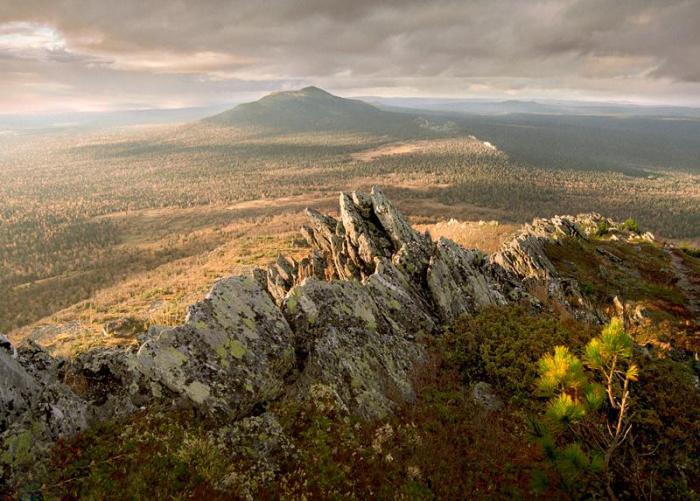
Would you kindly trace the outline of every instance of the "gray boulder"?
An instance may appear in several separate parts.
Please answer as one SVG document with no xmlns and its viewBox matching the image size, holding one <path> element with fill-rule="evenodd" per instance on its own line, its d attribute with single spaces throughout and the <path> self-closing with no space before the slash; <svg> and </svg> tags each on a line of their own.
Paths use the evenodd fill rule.
<svg viewBox="0 0 700 501">
<path fill-rule="evenodd" d="M 82 398 L 68 385 L 64 383 L 64 373 L 68 365 L 66 361 L 54 358 L 45 350 L 35 343 L 29 342 L 18 348 L 16 360 L 0 350 L 0 380 L 3 384 L 1 392 L 5 408 L 0 417 L 4 422 L 4 427 L 0 429 L 9 428 L 19 423 L 20 427 L 28 425 L 38 429 L 49 438 L 56 438 L 70 435 L 79 430 L 84 429 L 92 418 L 92 410 L 86 401 Z"/>
<path fill-rule="evenodd" d="M 345 231 L 347 248 L 354 265 L 361 271 L 362 276 L 367 276 L 373 273 L 375 269 L 375 259 L 381 257 L 391 257 L 391 243 L 377 226 L 378 220 L 373 220 L 372 201 L 367 195 L 354 193 L 352 198 L 345 193 L 341 193 L 339 203 L 342 223 Z"/>
<path fill-rule="evenodd" d="M 492 386 L 488 383 L 482 381 L 475 384 L 472 389 L 472 396 L 475 402 L 483 409 L 490 412 L 494 412 L 503 409 L 503 403 L 499 397 L 494 392 Z"/>
<path fill-rule="evenodd" d="M 139 370 L 134 347 L 126 348 L 100 348 L 78 355 L 63 369 L 62 380 L 71 386 L 90 406 L 97 419 L 125 416 L 150 403 L 153 399 L 150 383 Z M 163 329 L 154 329 L 154 336 Z"/>
<path fill-rule="evenodd" d="M 0 348 L 0 432 L 6 429 L 14 420 L 31 407 L 32 403 L 36 400 L 40 392 L 40 387 L 36 380 L 22 367 L 16 359 L 12 357 L 8 351 Z"/>
<path fill-rule="evenodd" d="M 162 332 L 142 345 L 137 354 L 137 367 L 150 381 L 154 395 L 160 396 L 163 388 L 206 410 L 237 417 L 247 415 L 256 407 L 280 396 L 284 389 L 285 380 L 294 369 L 295 362 L 292 333 L 286 320 L 269 295 L 255 279 L 246 277 L 232 277 L 218 281 L 204 300 L 190 307 L 185 324 Z"/>
<path fill-rule="evenodd" d="M 427 285 L 441 319 L 445 323 L 451 322 L 463 315 L 475 313 L 485 306 L 506 304 L 506 299 L 499 290 L 499 286 L 492 276 L 491 266 L 484 254 L 477 250 L 467 250 L 447 239 L 441 237 L 435 253 L 431 258 L 429 267 L 427 271 Z"/>
<path fill-rule="evenodd" d="M 130 338 L 142 333 L 146 330 L 145 325 L 143 321 L 133 317 L 124 317 L 108 321 L 103 326 L 103 335 L 121 338 Z"/>
<path fill-rule="evenodd" d="M 303 364 L 303 369 L 296 388 L 304 394 L 315 384 L 321 383 L 333 389 L 343 404 L 355 414 L 366 419 L 377 419 L 389 413 L 400 403 L 410 401 L 415 397 L 410 378 L 412 367 L 426 356 L 423 347 L 404 338 L 401 332 L 396 332 L 382 315 L 367 288 L 357 281 L 324 282 L 308 278 L 304 283 L 292 289 L 285 300 L 284 310 L 296 334 L 298 352 Z"/>
<path fill-rule="evenodd" d="M 47 456 L 52 443 L 59 438 L 68 437 L 86 428 L 93 419 L 93 411 L 87 403 L 55 376 L 61 365 L 37 346 L 30 344 L 27 348 L 19 347 L 17 359 L 4 350 L 0 350 L 0 470 L 5 469 L 9 475 L 8 481 L 21 477 L 27 482 L 44 467 L 43 461 Z"/>
</svg>

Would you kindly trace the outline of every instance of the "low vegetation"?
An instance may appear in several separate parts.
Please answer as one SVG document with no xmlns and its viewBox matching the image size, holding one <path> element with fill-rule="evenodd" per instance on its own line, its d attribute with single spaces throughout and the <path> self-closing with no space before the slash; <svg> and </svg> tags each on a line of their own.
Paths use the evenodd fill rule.
<svg viewBox="0 0 700 501">
<path fill-rule="evenodd" d="M 447 333 L 443 340 L 447 360 L 457 368 L 465 381 L 487 380 L 503 390 L 510 400 L 519 405 L 527 405 L 531 403 L 532 392 L 537 376 L 537 361 L 557 345 L 581 345 L 591 338 L 593 332 L 587 326 L 572 321 L 566 322 L 550 315 L 534 315 L 524 306 L 510 308 L 490 308 L 473 317 L 464 317 Z"/>
<path fill-rule="evenodd" d="M 416 375 L 417 401 L 399 410 L 394 416 L 368 423 L 354 420 L 323 385 L 314 389 L 309 400 L 272 402 L 266 413 L 235 425 L 187 410 L 176 412 L 152 409 L 123 421 L 108 422 L 72 440 L 58 443 L 41 484 L 46 497 L 60 496 L 64 499 L 134 497 L 156 494 L 160 497 L 256 498 L 457 499 L 472 496 L 491 498 L 573 498 L 607 495 L 621 499 L 689 499 L 697 494 L 700 469 L 700 396 L 694 386 L 692 361 L 663 350 L 644 352 L 615 320 L 601 332 L 573 320 L 550 313 L 538 313 L 521 306 L 492 308 L 459 323 L 429 345 L 430 359 Z M 488 412 L 474 403 L 470 391 L 477 381 L 489 382 L 507 403 L 500 411 Z M 270 426 L 270 412 L 277 417 L 279 425 Z"/>
<path fill-rule="evenodd" d="M 648 321 L 667 322 L 667 331 L 677 333 L 687 331 L 697 314 L 688 298 L 696 295 L 693 284 L 684 284 L 686 274 L 692 280 L 700 264 L 700 260 L 679 250 L 664 248 L 662 244 L 640 240 L 631 244 L 607 233 L 601 235 L 599 230 L 599 237 L 588 241 L 568 239 L 547 246 L 546 253 L 563 276 L 576 280 L 585 296 L 603 311 L 619 315 L 623 313 L 613 308 L 614 298 L 618 298 L 619 305 L 624 307 L 627 315 L 643 317 Z M 682 345 L 689 349 L 696 349 L 698 345 L 688 338 L 690 344 Z M 680 343 L 683 335 L 679 334 L 676 341 Z"/>
</svg>

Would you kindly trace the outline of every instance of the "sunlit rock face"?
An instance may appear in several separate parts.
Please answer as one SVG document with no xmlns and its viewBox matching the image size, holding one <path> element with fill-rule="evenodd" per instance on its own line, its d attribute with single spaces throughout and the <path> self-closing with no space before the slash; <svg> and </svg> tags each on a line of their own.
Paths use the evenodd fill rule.
<svg viewBox="0 0 700 501">
<path fill-rule="evenodd" d="M 284 271 L 285 280 L 280 280 L 279 263 L 268 268 L 268 287 L 275 298 L 281 297 L 280 285 L 287 284 L 289 289 L 309 276 L 358 280 L 375 291 L 375 297 L 391 310 L 390 306 L 398 302 L 406 310 L 419 312 L 418 330 L 433 330 L 435 322 L 448 322 L 465 313 L 474 313 L 482 306 L 506 303 L 503 290 L 510 288 L 498 281 L 499 267 L 491 263 L 484 254 L 476 250 L 468 251 L 445 239 L 435 244 L 429 236 L 416 231 L 378 188 L 374 188 L 370 194 L 358 192 L 339 195 L 340 218 L 336 219 L 311 210 L 307 211 L 309 224 L 301 229 L 313 251 L 305 261 L 315 263 L 314 273 L 308 273 L 305 265 L 293 263 L 290 271 Z M 392 296 L 387 301 L 379 291 Z"/>
</svg>

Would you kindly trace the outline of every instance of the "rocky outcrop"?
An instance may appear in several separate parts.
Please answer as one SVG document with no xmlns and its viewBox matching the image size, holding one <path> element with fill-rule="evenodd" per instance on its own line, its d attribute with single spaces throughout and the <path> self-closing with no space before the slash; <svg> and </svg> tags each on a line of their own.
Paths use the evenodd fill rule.
<svg viewBox="0 0 700 501">
<path fill-rule="evenodd" d="M 391 259 L 406 272 L 417 278 L 427 267 L 434 245 L 428 236 L 416 232 L 378 189 L 373 189 L 371 194 L 357 193 L 351 195 L 341 194 L 339 203 L 340 209 L 340 220 L 310 210 L 306 211 L 311 224 L 302 228 L 302 233 L 310 245 L 325 255 L 331 269 L 326 276 L 344 279 L 363 279 L 374 273 L 377 259 Z"/>
<path fill-rule="evenodd" d="M 467 250 L 447 239 L 441 238 L 437 245 L 436 251 L 430 260 L 427 272 L 427 284 L 436 309 L 442 321 L 446 323 L 451 322 L 463 315 L 477 311 L 485 306 L 506 304 L 507 300 L 502 291 L 504 287 L 496 282 L 494 267 L 489 262 L 486 255 L 477 250 Z"/>
<path fill-rule="evenodd" d="M 425 295 L 418 285 L 412 282 L 407 275 L 401 272 L 399 268 L 388 259 L 384 258 L 377 261 L 375 273 L 365 280 L 364 284 L 376 305 L 382 317 L 391 328 L 393 332 L 402 337 L 413 340 L 434 332 L 439 322 L 434 312 L 433 304 Z"/>
<path fill-rule="evenodd" d="M 4 429 L 24 412 L 29 409 L 30 405 L 37 397 L 40 391 L 39 385 L 35 379 L 29 375 L 19 363 L 9 354 L 7 350 L 0 349 L 0 373 L 2 377 L 0 388 L 0 429 Z"/>
<path fill-rule="evenodd" d="M 38 461 L 47 455 L 51 442 L 59 438 L 69 436 L 87 427 L 94 412 L 85 400 L 81 398 L 66 385 L 61 382 L 60 372 L 65 362 L 55 359 L 37 345 L 31 343 L 18 349 L 16 359 L 5 348 L 0 350 L 0 473 L 3 466 L 15 475 L 30 474 Z"/>
<path fill-rule="evenodd" d="M 545 245 L 558 241 L 562 238 L 569 237 L 587 239 L 589 234 L 594 231 L 602 217 L 597 215 L 583 215 L 581 216 L 556 216 L 550 219 L 535 219 L 532 224 L 525 225 L 513 239 L 505 244 L 498 252 L 491 256 L 491 261 L 500 265 L 507 271 L 527 281 L 542 281 L 549 280 L 558 276 L 556 269 L 547 256 L 545 250 Z"/>
<path fill-rule="evenodd" d="M 500 271 L 482 253 L 463 249 L 451 241 L 443 239 L 436 244 L 426 235 L 415 231 L 407 221 L 379 189 L 374 188 L 370 194 L 356 192 L 351 195 L 341 193 L 339 201 L 340 215 L 338 219 L 307 209 L 309 224 L 301 229 L 313 252 L 298 265 L 281 258 L 268 268 L 266 280 L 270 294 L 279 302 L 284 294 L 309 277 L 360 281 L 373 291 L 372 297 L 380 303 L 382 312 L 398 309 L 418 312 L 418 330 L 432 330 L 437 322 L 448 322 L 465 313 L 473 313 L 483 306 L 506 303 L 504 292 L 512 287 L 497 282 Z M 280 267 L 280 259 L 286 264 Z M 314 263 L 310 267 L 304 263 Z"/>
<path fill-rule="evenodd" d="M 383 417 L 398 403 L 412 400 L 414 395 L 410 377 L 412 366 L 424 358 L 424 347 L 406 338 L 405 331 L 396 323 L 390 323 L 391 316 L 383 315 L 368 288 L 356 281 L 328 282 L 310 279 L 290 291 L 284 303 L 284 310 L 297 334 L 297 348 L 301 363 L 302 374 L 297 384 L 298 390 L 305 394 L 311 385 L 321 383 L 333 388 L 342 403 L 356 414 L 367 419 Z"/>
<path fill-rule="evenodd" d="M 281 256 L 266 269 L 255 269 L 250 277 L 230 277 L 219 280 L 203 300 L 191 306 L 182 326 L 152 328 L 139 337 L 140 347 L 91 350 L 71 360 L 57 360 L 33 343 L 16 350 L 5 341 L 0 346 L 0 434 L 2 463 L 28 461 L 27 444 L 44 444 L 87 427 L 92 421 L 127 414 L 148 405 L 187 405 L 233 420 L 262 415 L 270 401 L 285 397 L 307 398 L 320 388 L 340 407 L 365 419 L 380 418 L 415 397 L 411 374 L 427 355 L 421 340 L 463 315 L 473 314 L 485 307 L 531 298 L 527 290 L 534 285 L 544 285 L 552 298 L 584 317 L 595 315 L 573 282 L 562 278 L 546 255 L 546 247 L 562 238 L 586 238 L 602 224 L 613 224 L 596 215 L 535 220 L 492 256 L 464 248 L 444 238 L 436 242 L 415 230 L 380 190 L 375 188 L 369 193 L 340 194 L 338 219 L 308 209 L 308 223 L 301 231 L 311 247 L 308 256 L 298 261 Z"/>
<path fill-rule="evenodd" d="M 600 314 L 580 292 L 578 284 L 571 280 L 562 277 L 547 255 L 546 249 L 547 245 L 559 245 L 563 239 L 571 238 L 587 240 L 590 236 L 597 232 L 601 226 L 614 227 L 613 222 L 597 214 L 583 214 L 576 216 L 556 216 L 550 219 L 535 219 L 532 224 L 525 225 L 510 241 L 505 243 L 499 251 L 490 256 L 491 263 L 499 266 L 516 282 L 520 282 L 525 289 L 541 286 L 546 290 L 549 301 L 556 302 L 570 310 L 578 318 L 594 322 L 603 320 Z"/>
</svg>

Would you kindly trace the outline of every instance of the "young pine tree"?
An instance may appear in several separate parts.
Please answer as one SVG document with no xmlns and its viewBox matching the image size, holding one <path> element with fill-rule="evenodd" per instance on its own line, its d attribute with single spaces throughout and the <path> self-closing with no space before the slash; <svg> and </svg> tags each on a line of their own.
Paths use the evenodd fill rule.
<svg viewBox="0 0 700 501">
<path fill-rule="evenodd" d="M 603 328 L 601 335 L 591 340 L 585 349 L 585 362 L 588 368 L 595 372 L 601 380 L 606 393 L 609 405 L 613 411 L 607 425 L 607 435 L 603 434 L 603 442 L 606 446 L 604 458 L 604 468 L 608 493 L 611 498 L 615 497 L 612 488 L 613 477 L 610 466 L 615 452 L 628 436 L 631 430 L 631 426 L 628 422 L 630 405 L 630 394 L 629 387 L 630 383 L 638 379 L 638 367 L 632 362 L 633 340 L 629 334 L 625 332 L 623 322 L 618 318 L 613 318 L 609 324 Z"/>
<path fill-rule="evenodd" d="M 535 423 L 534 429 L 535 437 L 542 446 L 545 456 L 553 465 L 566 489 L 571 489 L 583 472 L 604 471 L 607 494 L 615 500 L 611 465 L 614 454 L 630 433 L 631 427 L 628 423 L 630 404 L 629 384 L 637 379 L 639 369 L 631 362 L 633 339 L 625 332 L 622 320 L 615 318 L 603 328 L 600 335 L 589 342 L 585 348 L 583 362 L 565 346 L 557 346 L 553 353 L 543 356 L 539 361 L 537 387 L 540 394 L 549 397 L 543 418 Z M 602 417 L 600 410 L 609 405 Z"/>
</svg>

